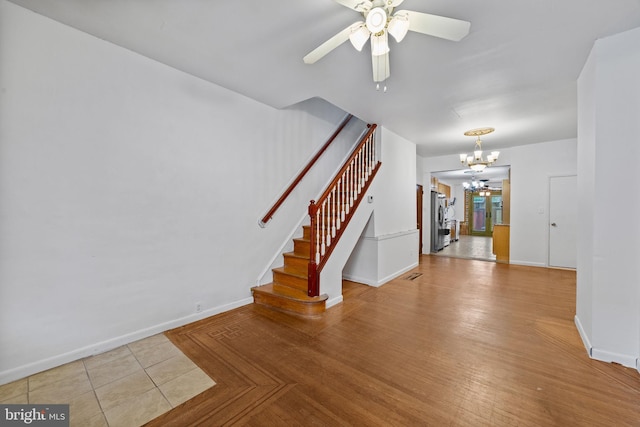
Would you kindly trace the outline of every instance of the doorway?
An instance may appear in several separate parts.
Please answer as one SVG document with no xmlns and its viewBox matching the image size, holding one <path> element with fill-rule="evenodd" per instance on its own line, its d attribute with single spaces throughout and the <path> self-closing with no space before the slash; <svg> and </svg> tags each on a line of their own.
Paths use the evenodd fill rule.
<svg viewBox="0 0 640 427">
<path fill-rule="evenodd" d="M 470 224 L 470 234 L 473 236 L 478 236 L 491 237 L 493 232 L 493 224 L 502 224 L 503 220 L 503 202 L 501 192 L 492 191 L 488 196 L 485 192 L 474 192 L 469 195 L 468 224 Z"/>
<path fill-rule="evenodd" d="M 577 212 L 577 178 L 574 174 L 573 176 L 558 176 L 549 178 L 549 267 L 576 268 L 577 264 L 577 234 L 576 230 Z"/>
<path fill-rule="evenodd" d="M 452 225 L 449 245 L 432 255 L 453 257 L 491 261 L 496 261 L 496 256 L 493 252 L 493 239 L 492 232 L 495 224 L 509 224 L 510 176 L 510 165 L 490 167 L 481 172 L 463 169 L 436 171 L 430 173 L 431 191 L 437 189 L 440 184 L 446 185 L 451 189 L 450 202 L 447 218 Z M 477 201 L 479 205 L 476 215 L 476 224 L 474 233 L 472 207 L 474 195 L 483 199 Z M 486 194 L 479 195 L 483 189 Z M 482 182 L 482 189 L 478 184 Z M 429 204 L 429 197 L 425 203 Z M 488 190 L 491 194 L 487 195 Z"/>
<path fill-rule="evenodd" d="M 423 252 L 423 236 L 422 232 L 423 224 L 423 185 L 416 185 L 417 224 L 418 233 L 419 237 L 419 242 L 418 255 L 421 255 Z"/>
</svg>

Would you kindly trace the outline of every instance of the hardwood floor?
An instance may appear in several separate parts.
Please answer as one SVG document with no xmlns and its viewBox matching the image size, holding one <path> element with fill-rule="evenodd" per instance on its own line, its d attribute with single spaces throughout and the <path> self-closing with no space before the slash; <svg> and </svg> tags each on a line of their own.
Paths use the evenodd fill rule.
<svg viewBox="0 0 640 427">
<path fill-rule="evenodd" d="M 291 426 L 299 425 L 438 426 L 583 426 L 640 425 L 640 375 L 634 370 L 589 359 L 574 325 L 576 272 L 519 266 L 424 255 L 418 268 L 377 289 L 345 281 L 343 303 L 328 310 L 319 319 L 304 319 L 250 305 L 169 332 L 168 337 L 217 382 L 215 386 L 148 424 L 155 426 L 220 425 Z"/>
</svg>

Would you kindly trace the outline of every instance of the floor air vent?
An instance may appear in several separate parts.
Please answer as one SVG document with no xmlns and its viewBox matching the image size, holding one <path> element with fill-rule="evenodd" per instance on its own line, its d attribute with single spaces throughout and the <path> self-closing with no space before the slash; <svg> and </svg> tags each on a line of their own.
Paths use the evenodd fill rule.
<svg viewBox="0 0 640 427">
<path fill-rule="evenodd" d="M 414 280 L 422 275 L 422 273 L 413 273 L 411 274 L 404 279 L 406 280 Z"/>
</svg>

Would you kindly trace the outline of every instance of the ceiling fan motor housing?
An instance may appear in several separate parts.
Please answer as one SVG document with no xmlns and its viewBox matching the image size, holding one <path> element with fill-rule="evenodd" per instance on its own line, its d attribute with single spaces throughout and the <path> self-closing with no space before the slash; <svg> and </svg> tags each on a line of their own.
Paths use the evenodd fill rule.
<svg viewBox="0 0 640 427">
<path fill-rule="evenodd" d="M 366 19 L 366 24 L 367 28 L 371 33 L 375 34 L 379 33 L 385 29 L 387 22 L 387 15 L 385 11 L 382 7 L 378 7 L 373 9 L 367 14 Z"/>
</svg>

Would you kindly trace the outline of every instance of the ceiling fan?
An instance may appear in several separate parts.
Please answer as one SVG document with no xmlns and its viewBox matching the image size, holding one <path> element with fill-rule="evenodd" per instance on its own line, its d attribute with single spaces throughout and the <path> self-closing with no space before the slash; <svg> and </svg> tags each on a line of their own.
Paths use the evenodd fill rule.
<svg viewBox="0 0 640 427">
<path fill-rule="evenodd" d="M 404 0 L 334 0 L 338 3 L 362 14 L 364 20 L 356 22 L 333 36 L 308 54 L 303 59 L 306 64 L 313 64 L 346 41 L 350 40 L 352 44 L 359 52 L 369 39 L 371 43 L 373 74 L 373 80 L 377 83 L 384 81 L 390 76 L 388 33 L 399 43 L 409 30 L 453 41 L 459 41 L 469 33 L 470 22 L 424 13 L 406 10 L 399 10 L 394 13 L 394 9 L 401 4 Z"/>
</svg>

